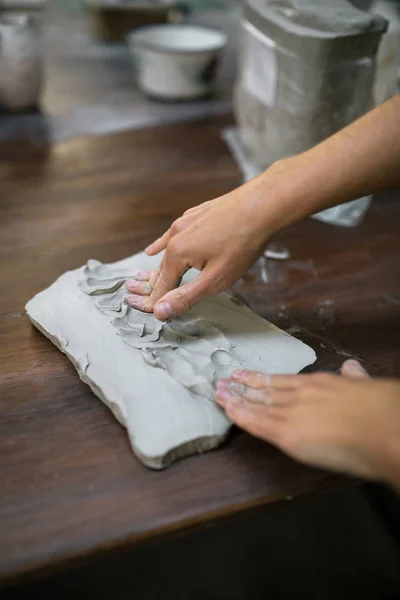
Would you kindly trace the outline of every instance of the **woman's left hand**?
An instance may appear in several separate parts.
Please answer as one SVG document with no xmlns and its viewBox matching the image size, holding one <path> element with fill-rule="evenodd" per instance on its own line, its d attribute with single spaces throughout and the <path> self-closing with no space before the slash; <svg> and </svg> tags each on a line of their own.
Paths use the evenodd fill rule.
<svg viewBox="0 0 400 600">
<path fill-rule="evenodd" d="M 250 433 L 275 445 L 293 458 L 313 466 L 335 470 L 362 477 L 390 482 L 400 489 L 400 382 L 395 380 L 372 380 L 357 361 L 349 360 L 342 365 L 342 376 L 320 373 L 306 375 L 270 376 L 250 371 L 236 371 L 230 379 L 218 381 L 217 400 L 232 421 Z"/>
</svg>

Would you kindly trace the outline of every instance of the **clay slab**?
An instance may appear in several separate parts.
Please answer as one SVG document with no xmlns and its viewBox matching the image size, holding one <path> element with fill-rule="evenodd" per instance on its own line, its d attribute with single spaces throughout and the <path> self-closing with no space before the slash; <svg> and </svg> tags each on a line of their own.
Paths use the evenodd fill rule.
<svg viewBox="0 0 400 600">
<path fill-rule="evenodd" d="M 151 315 L 146 315 L 127 306 L 124 299 L 128 292 L 123 285 L 126 279 L 134 277 L 137 271 L 157 268 L 160 258 L 141 253 L 107 266 L 91 259 L 84 267 L 65 273 L 47 289 L 36 295 L 25 307 L 31 321 L 45 335 L 72 361 L 80 377 L 111 410 L 116 418 L 127 430 L 133 451 L 146 466 L 156 469 L 165 468 L 179 458 L 214 448 L 226 438 L 231 425 L 224 413 L 214 402 L 215 379 L 228 376 L 236 368 L 248 368 L 272 374 L 297 372 L 315 361 L 316 356 L 311 348 L 260 317 L 228 294 L 220 294 L 201 303 L 181 319 L 175 319 L 168 323 L 160 323 Z M 194 278 L 198 272 L 190 270 L 183 280 Z"/>
</svg>

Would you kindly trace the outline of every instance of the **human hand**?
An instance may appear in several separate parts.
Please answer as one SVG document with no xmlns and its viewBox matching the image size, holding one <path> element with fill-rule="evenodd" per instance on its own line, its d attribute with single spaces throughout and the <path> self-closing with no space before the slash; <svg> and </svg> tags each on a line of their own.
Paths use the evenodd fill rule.
<svg viewBox="0 0 400 600">
<path fill-rule="evenodd" d="M 380 188 L 391 187 L 399 183 L 399 156 L 400 94 L 306 152 L 276 162 L 258 177 L 227 195 L 186 212 L 164 235 L 146 250 L 153 256 L 165 248 L 165 254 L 159 270 L 151 280 L 149 275 L 144 276 L 145 281 L 130 281 L 127 286 L 133 295 L 127 299 L 133 307 L 149 312 L 153 311 L 157 318 L 164 320 L 180 315 L 205 297 L 230 287 L 255 261 L 271 235 L 307 216 L 349 200 L 370 194 Z M 203 271 L 194 281 L 174 290 L 179 284 L 182 276 L 191 266 Z"/>
<path fill-rule="evenodd" d="M 205 297 L 227 289 L 245 273 L 262 252 L 273 229 L 274 218 L 267 218 L 265 193 L 256 179 L 227 195 L 186 211 L 183 216 L 175 221 L 166 233 L 147 248 L 146 252 L 151 256 L 165 250 L 159 270 L 140 274 L 137 279 L 127 281 L 126 286 L 132 295 L 128 296 L 127 301 L 133 307 L 146 312 L 153 312 L 158 319 L 164 320 L 181 315 Z M 192 281 L 178 287 L 182 276 L 191 266 L 202 272 Z"/>
<path fill-rule="evenodd" d="M 400 488 L 400 382 L 393 380 L 371 380 L 358 362 L 350 360 L 342 364 L 342 376 L 320 373 L 307 375 L 269 376 L 249 371 L 236 371 L 230 380 L 219 380 L 217 390 L 217 402 L 224 408 L 227 415 L 233 422 L 250 433 L 277 446 L 287 454 L 303 463 L 367 478 L 388 481 Z"/>
</svg>

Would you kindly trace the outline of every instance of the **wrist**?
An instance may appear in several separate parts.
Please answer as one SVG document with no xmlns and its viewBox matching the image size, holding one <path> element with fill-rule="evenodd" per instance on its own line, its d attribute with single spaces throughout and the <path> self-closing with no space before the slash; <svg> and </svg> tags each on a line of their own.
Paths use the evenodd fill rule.
<svg viewBox="0 0 400 600">
<path fill-rule="evenodd" d="M 283 159 L 275 163 L 259 176 L 246 184 L 246 194 L 257 204 L 256 211 L 269 236 L 273 235 L 288 226 L 323 209 L 327 204 L 332 205 L 327 200 L 323 184 L 320 180 L 321 176 L 306 154 L 301 154 L 296 156 Z"/>
</svg>

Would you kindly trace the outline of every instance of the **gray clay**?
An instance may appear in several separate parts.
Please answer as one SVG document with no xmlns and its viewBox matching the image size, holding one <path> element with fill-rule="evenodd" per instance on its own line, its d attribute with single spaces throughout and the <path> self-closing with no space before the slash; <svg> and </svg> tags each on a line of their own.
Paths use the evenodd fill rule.
<svg viewBox="0 0 400 600">
<path fill-rule="evenodd" d="M 231 424 L 213 398 L 217 378 L 229 376 L 235 368 L 247 368 L 272 373 L 296 373 L 315 360 L 315 352 L 303 343 L 275 327 L 226 294 L 220 294 L 201 303 L 183 317 L 164 323 L 158 322 L 152 314 L 146 314 L 129 307 L 124 300 L 128 293 L 123 283 L 138 271 L 158 268 L 159 258 L 140 254 L 107 266 L 92 260 L 83 268 L 65 273 L 55 283 L 28 302 L 26 310 L 34 325 L 70 358 L 82 379 L 111 410 L 120 423 L 126 427 L 133 451 L 144 464 L 155 469 L 165 468 L 177 459 L 214 448 L 227 437 Z M 193 269 L 183 279 L 188 280 L 197 275 Z"/>
</svg>

